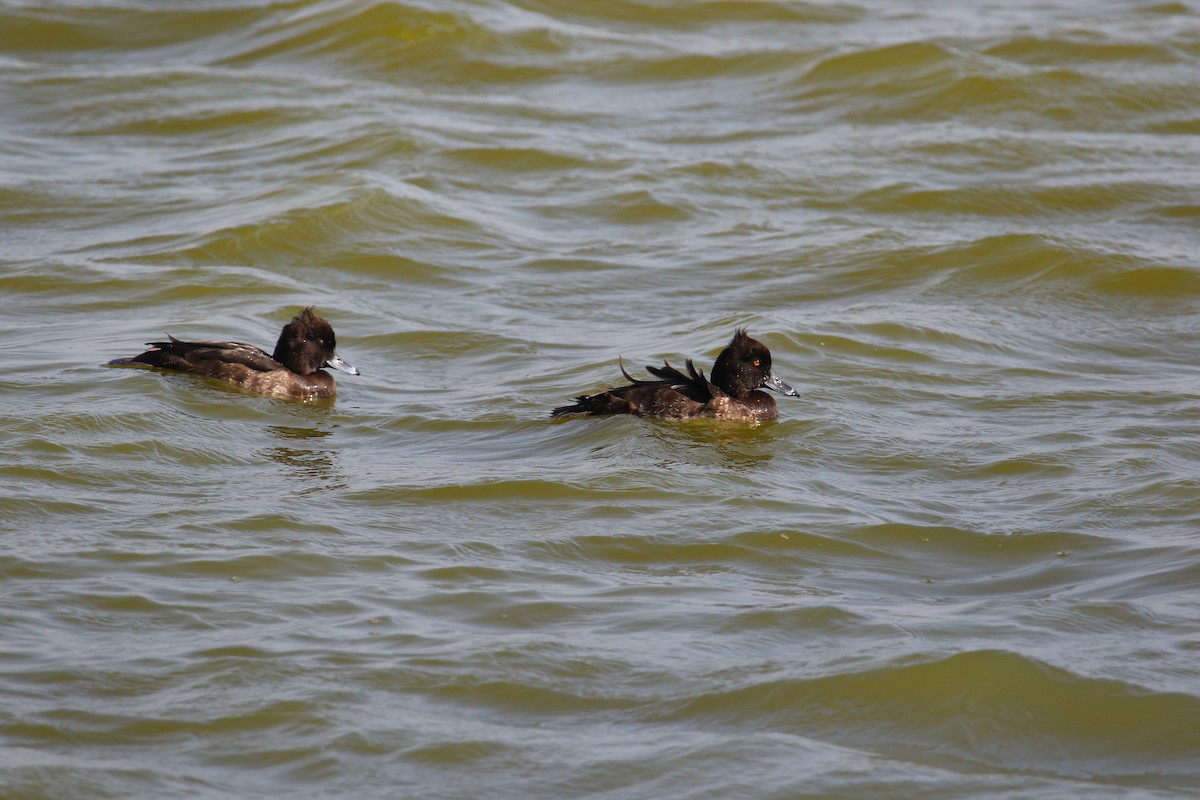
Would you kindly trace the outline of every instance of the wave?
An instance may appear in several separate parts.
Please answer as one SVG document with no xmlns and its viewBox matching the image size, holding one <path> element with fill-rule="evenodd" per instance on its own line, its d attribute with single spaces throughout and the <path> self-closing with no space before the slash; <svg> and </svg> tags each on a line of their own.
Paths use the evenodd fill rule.
<svg viewBox="0 0 1200 800">
<path fill-rule="evenodd" d="M 845 117 L 877 123 L 904 119 L 974 121 L 991 126 L 1002 123 L 1036 127 L 1038 120 L 1052 119 L 1060 129 L 1148 131 L 1181 119 L 1195 120 L 1191 111 L 1200 99 L 1200 90 L 1191 82 L 1164 80 L 1160 71 L 1130 71 L 1128 49 L 1116 46 L 1105 51 L 1113 61 L 1101 62 L 1098 48 L 1091 48 L 1092 59 L 1071 59 L 1070 54 L 1079 50 L 1070 42 L 1042 42 L 1043 47 L 1063 46 L 1068 55 L 1056 61 L 1025 58 L 1021 46 L 992 43 L 979 50 L 980 42 L 917 41 L 866 47 L 823 57 L 796 78 L 793 100 L 801 108 L 834 110 L 839 104 Z M 1138 61 L 1187 67 L 1170 45 L 1144 45 L 1134 50 Z M 1122 71 L 1104 71 L 1111 63 L 1123 65 Z"/>
<path fill-rule="evenodd" d="M 937 658 L 903 659 L 891 665 L 826 677 L 759 679 L 744 688 L 663 704 L 662 720 L 701 726 L 741 725 L 752 719 L 756 728 L 820 738 L 889 755 L 938 762 L 948 758 L 995 769 L 1038 772 L 1053 775 L 1089 775 L 1107 780 L 1137 780 L 1164 786 L 1200 786 L 1200 772 L 1193 757 L 1200 744 L 1200 735 L 1192 721 L 1200 711 L 1200 697 L 1174 692 L 1157 692 L 1114 680 L 1089 678 L 1013 652 L 980 649 Z"/>
</svg>

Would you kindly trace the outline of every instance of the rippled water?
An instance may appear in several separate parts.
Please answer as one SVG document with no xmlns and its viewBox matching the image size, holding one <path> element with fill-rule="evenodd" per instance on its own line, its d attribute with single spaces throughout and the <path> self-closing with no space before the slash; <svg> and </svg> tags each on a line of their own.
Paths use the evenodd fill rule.
<svg viewBox="0 0 1200 800">
<path fill-rule="evenodd" d="M 138 0 L 47 0 L 0 4 L 0 324 L 5 343 L 0 573 L 0 797 L 13 798 L 192 797 L 648 798 L 1182 798 L 1200 790 L 1200 333 L 1200 6 L 1193 2 L 848 3 L 470 0 L 151 3 Z M 617 355 L 630 366 L 694 357 L 706 368 L 738 325 L 765 341 L 800 399 L 780 398 L 780 421 L 757 426 L 617 418 L 550 421 L 549 409 L 618 379 Z M 190 377 L 102 367 L 164 333 L 272 344 L 282 323 L 310 303 L 336 325 L 340 352 L 364 374 L 339 377 L 336 402 L 297 404 L 245 396 Z"/>
</svg>

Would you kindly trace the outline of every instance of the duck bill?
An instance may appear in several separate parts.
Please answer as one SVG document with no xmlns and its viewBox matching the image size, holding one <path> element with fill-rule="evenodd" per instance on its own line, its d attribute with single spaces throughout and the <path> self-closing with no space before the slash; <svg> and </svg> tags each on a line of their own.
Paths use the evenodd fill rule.
<svg viewBox="0 0 1200 800">
<path fill-rule="evenodd" d="M 325 364 L 325 366 L 356 376 L 360 374 L 358 369 L 343 360 L 335 353 Z"/>
<path fill-rule="evenodd" d="M 764 386 L 780 393 L 786 396 L 798 397 L 799 393 L 795 389 L 778 378 L 772 372 L 767 375 Z"/>
</svg>

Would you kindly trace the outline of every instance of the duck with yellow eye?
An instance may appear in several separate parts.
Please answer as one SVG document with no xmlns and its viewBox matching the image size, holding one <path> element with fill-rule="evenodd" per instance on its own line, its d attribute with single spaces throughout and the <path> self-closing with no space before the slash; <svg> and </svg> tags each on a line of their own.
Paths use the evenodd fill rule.
<svg viewBox="0 0 1200 800">
<path fill-rule="evenodd" d="M 663 367 L 646 366 L 647 370 L 660 380 L 642 380 L 631 377 L 621 363 L 621 372 L 631 384 L 576 398 L 573 405 L 556 408 L 552 412 L 553 418 L 575 414 L 603 415 L 616 414 L 676 418 L 711 418 L 735 420 L 754 420 L 775 419 L 778 415 L 777 404 L 772 396 L 760 390 L 766 387 L 787 396 L 798 396 L 798 392 L 773 374 L 771 352 L 763 343 L 750 337 L 745 329 L 738 329 L 729 344 L 717 357 L 708 379 L 688 358 L 685 374 L 664 361 Z"/>
</svg>

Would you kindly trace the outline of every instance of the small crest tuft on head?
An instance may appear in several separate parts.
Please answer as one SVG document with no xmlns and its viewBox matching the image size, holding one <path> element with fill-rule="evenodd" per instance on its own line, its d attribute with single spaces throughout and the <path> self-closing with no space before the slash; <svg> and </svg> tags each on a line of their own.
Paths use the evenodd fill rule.
<svg viewBox="0 0 1200 800">
<path fill-rule="evenodd" d="M 739 342 L 744 342 L 750 339 L 747 328 L 742 327 L 735 330 L 735 334 L 730 343 L 731 347 Z"/>
</svg>

